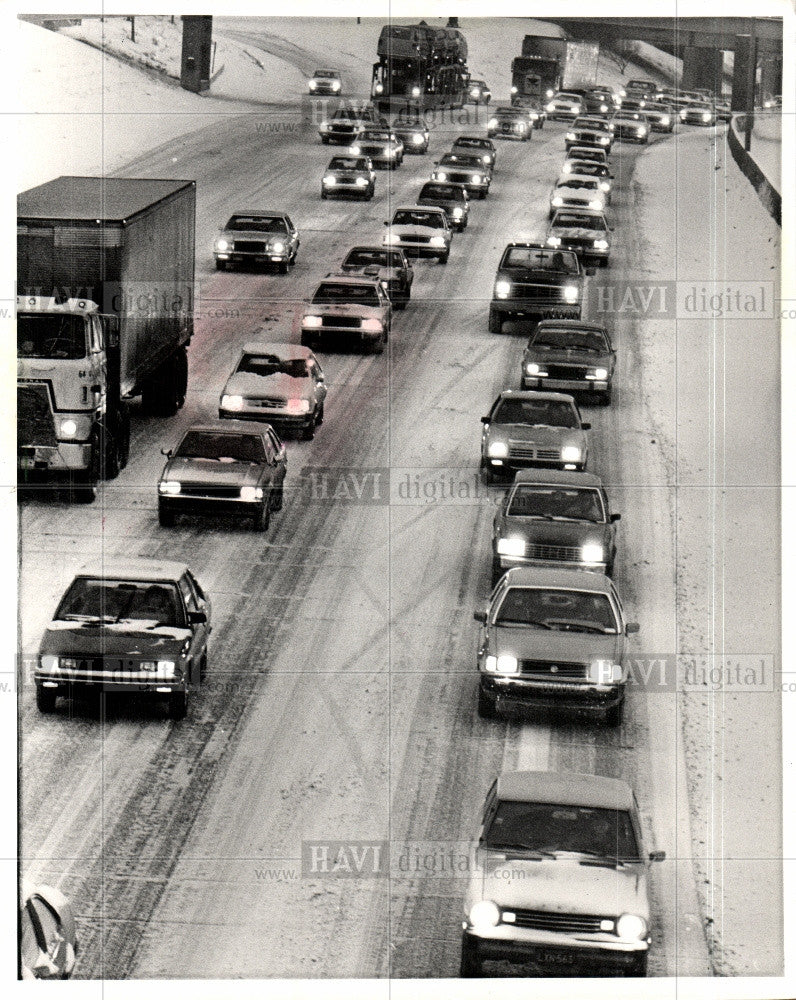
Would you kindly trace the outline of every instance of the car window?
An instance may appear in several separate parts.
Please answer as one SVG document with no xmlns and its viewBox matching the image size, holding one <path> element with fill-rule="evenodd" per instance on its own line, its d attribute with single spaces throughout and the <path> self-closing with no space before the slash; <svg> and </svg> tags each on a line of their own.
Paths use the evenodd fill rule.
<svg viewBox="0 0 796 1000">
<path fill-rule="evenodd" d="M 33 972 L 38 962 L 40 952 L 46 950 L 46 943 L 44 939 L 40 941 L 38 936 L 36 919 L 29 901 L 20 912 L 20 947 L 22 965 Z"/>
<path fill-rule="evenodd" d="M 598 231 L 607 231 L 607 225 L 605 219 L 599 215 L 588 215 L 562 211 L 558 211 L 555 216 L 552 223 L 552 227 L 559 227 L 580 228 Z"/>
<path fill-rule="evenodd" d="M 431 228 L 445 228 L 444 216 L 440 213 L 435 213 L 418 210 L 407 209 L 396 211 L 392 221 L 393 225 L 423 226 Z"/>
<path fill-rule="evenodd" d="M 270 427 L 267 432 L 266 437 L 274 451 L 274 455 L 278 455 L 282 447 L 282 443 L 276 432 Z"/>
<path fill-rule="evenodd" d="M 185 575 L 179 579 L 179 588 L 182 595 L 185 606 L 188 611 L 193 611 L 198 610 L 198 604 L 194 593 Z"/>
<path fill-rule="evenodd" d="M 592 353 L 605 353 L 611 348 L 603 331 L 598 329 L 586 330 L 544 328 L 535 330 L 528 342 L 528 348 L 556 349 L 571 348 Z"/>
<path fill-rule="evenodd" d="M 560 518 L 601 523 L 605 521 L 602 498 L 598 490 L 594 488 L 578 488 L 565 486 L 520 484 L 516 486 L 510 497 L 507 509 L 508 516 L 515 517 Z"/>
<path fill-rule="evenodd" d="M 247 434 L 222 431 L 189 431 L 178 447 L 174 457 L 214 460 L 221 462 L 261 462 L 264 458 L 262 441 L 258 433 Z"/>
<path fill-rule="evenodd" d="M 56 620 L 114 623 L 125 621 L 154 621 L 163 625 L 181 625 L 183 621 L 182 608 L 175 584 L 170 582 L 133 581 L 79 577 L 71 585 L 56 612 Z"/>
<path fill-rule="evenodd" d="M 629 811 L 548 803 L 534 803 L 501 800 L 484 832 L 483 843 L 492 848 L 510 847 L 589 854 L 605 858 L 629 861 L 642 861 Z"/>
<path fill-rule="evenodd" d="M 306 378 L 308 374 L 308 364 L 305 358 L 281 359 L 275 355 L 260 355 L 247 353 L 243 355 L 235 372 L 240 372 L 258 375 L 264 377 L 280 374 L 285 374 L 292 378 Z"/>
<path fill-rule="evenodd" d="M 55 958 L 64 939 L 61 923 L 56 914 L 42 898 L 34 895 L 28 902 L 28 908 L 32 913 L 33 921 L 38 924 L 37 940 L 41 948 L 51 959 Z"/>
<path fill-rule="evenodd" d="M 501 266 L 509 267 L 521 267 L 530 269 L 575 274 L 579 273 L 579 267 L 575 253 L 571 251 L 554 251 L 525 247 L 510 247 L 505 251 Z"/>
<path fill-rule="evenodd" d="M 332 170 L 356 170 L 365 171 L 367 168 L 367 162 L 364 158 L 354 157 L 333 157 L 331 160 L 327 169 Z"/>
<path fill-rule="evenodd" d="M 243 231 L 274 233 L 287 233 L 287 226 L 284 217 L 270 216 L 233 215 L 228 222 L 226 228 Z"/>
<path fill-rule="evenodd" d="M 362 284 L 327 282 L 323 282 L 318 287 L 312 299 L 313 304 L 358 304 L 368 306 L 378 306 L 380 302 L 376 288 L 374 284 Z"/>
<path fill-rule="evenodd" d="M 386 250 L 373 249 L 351 250 L 343 262 L 343 266 L 377 266 L 381 267 L 392 266 L 399 266 L 395 259 L 395 255 Z"/>
<path fill-rule="evenodd" d="M 82 316 L 27 313 L 17 318 L 17 343 L 18 357 L 26 358 L 75 360 L 85 358 L 88 352 L 88 325 Z"/>
<path fill-rule="evenodd" d="M 609 597 L 603 593 L 565 589 L 514 586 L 506 589 L 494 616 L 495 625 L 515 625 L 548 630 L 595 634 L 619 634 L 619 624 Z"/>
<path fill-rule="evenodd" d="M 266 433 L 263 441 L 265 452 L 266 461 L 270 464 L 274 463 L 276 459 L 276 450 L 273 441 L 268 433 Z"/>
<path fill-rule="evenodd" d="M 196 578 L 190 570 L 186 570 L 186 576 L 200 601 L 205 601 L 205 596 L 204 591 Z"/>
<path fill-rule="evenodd" d="M 547 399 L 539 397 L 532 399 L 506 398 L 500 401 L 492 417 L 493 422 L 500 424 L 523 424 L 533 426 L 547 426 L 567 428 L 574 428 L 579 426 L 578 416 L 571 403 L 561 399 Z"/>
</svg>

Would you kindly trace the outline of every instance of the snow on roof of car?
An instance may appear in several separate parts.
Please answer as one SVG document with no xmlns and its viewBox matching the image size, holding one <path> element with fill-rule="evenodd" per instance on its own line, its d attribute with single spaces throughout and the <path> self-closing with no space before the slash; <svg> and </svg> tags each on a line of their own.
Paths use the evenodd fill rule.
<svg viewBox="0 0 796 1000">
<path fill-rule="evenodd" d="M 282 360 L 287 360 L 311 357 L 313 352 L 305 346 L 291 343 L 256 341 L 252 341 L 244 343 L 243 353 L 260 356 L 271 355 L 277 356 Z"/>
<path fill-rule="evenodd" d="M 609 578 L 603 574 L 584 569 L 562 569 L 528 566 L 519 566 L 508 569 L 503 578 L 510 586 L 529 587 L 584 591 L 590 593 L 611 594 L 613 586 Z"/>
<path fill-rule="evenodd" d="M 514 480 L 514 485 L 527 484 L 546 484 L 562 485 L 574 487 L 602 487 L 602 481 L 599 476 L 590 472 L 569 470 L 547 469 L 524 469 L 518 471 Z"/>
<path fill-rule="evenodd" d="M 573 806 L 622 810 L 631 809 L 633 802 L 633 793 L 629 785 L 622 780 L 599 775 L 570 772 L 530 771 L 508 771 L 500 774 L 497 781 L 497 795 L 500 800 L 527 802 L 541 802 Z"/>
<path fill-rule="evenodd" d="M 82 567 L 76 575 L 98 578 L 172 582 L 178 580 L 188 568 L 186 564 L 178 561 L 139 559 L 124 559 L 107 558 L 92 562 Z"/>
</svg>

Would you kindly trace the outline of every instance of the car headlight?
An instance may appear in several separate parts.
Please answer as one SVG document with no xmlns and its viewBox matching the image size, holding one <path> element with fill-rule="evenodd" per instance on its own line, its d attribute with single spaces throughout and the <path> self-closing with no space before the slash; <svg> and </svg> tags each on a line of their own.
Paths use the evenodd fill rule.
<svg viewBox="0 0 796 1000">
<path fill-rule="evenodd" d="M 640 940 L 646 937 L 648 932 L 647 921 L 643 918 L 634 914 L 622 914 L 616 922 L 616 934 L 624 940 L 631 941 Z"/>
<path fill-rule="evenodd" d="M 463 209 L 457 206 L 453 210 L 453 217 L 456 219 L 461 219 L 463 216 Z"/>
<path fill-rule="evenodd" d="M 308 81 L 309 88 L 311 89 L 315 89 L 316 85 L 316 80 L 312 79 Z"/>
<path fill-rule="evenodd" d="M 607 379 L 608 375 L 608 370 L 604 368 L 595 368 L 594 375 L 596 380 L 603 380 Z"/>
<path fill-rule="evenodd" d="M 254 502 L 263 498 L 263 491 L 261 487 L 246 486 L 240 487 L 240 499 L 249 502 Z"/>
<path fill-rule="evenodd" d="M 362 330 L 368 332 L 381 332 L 383 329 L 383 323 L 378 319 L 372 318 L 362 319 L 361 328 Z"/>
<path fill-rule="evenodd" d="M 413 144 L 418 145 L 422 144 L 425 140 L 423 135 L 419 133 L 413 133 L 412 140 Z"/>
<path fill-rule="evenodd" d="M 323 182 L 325 185 L 332 186 L 336 184 L 336 178 L 332 175 L 327 175 L 323 178 Z"/>
<path fill-rule="evenodd" d="M 384 243 L 388 245 L 397 244 L 400 242 L 400 235 L 390 232 L 388 232 L 384 238 Z"/>
<path fill-rule="evenodd" d="M 416 86 L 412 88 L 411 95 L 414 97 L 419 97 L 421 92 L 419 87 Z"/>
<path fill-rule="evenodd" d="M 284 252 L 285 248 L 285 244 L 281 241 L 277 241 L 272 244 L 270 248 L 270 252 L 279 254 Z"/>
<path fill-rule="evenodd" d="M 59 430 L 59 436 L 66 438 L 74 437 L 77 433 L 78 428 L 75 420 L 71 418 L 66 418 L 60 421 Z"/>
<path fill-rule="evenodd" d="M 554 196 L 551 203 L 555 207 L 559 207 L 563 205 L 565 200 L 560 196 Z"/>
<path fill-rule="evenodd" d="M 667 115 L 663 115 L 660 120 L 660 124 L 664 126 L 668 126 L 670 123 L 670 117 Z"/>
<path fill-rule="evenodd" d="M 542 372 L 539 364 L 534 362 L 527 363 L 525 368 L 526 374 L 531 375 L 538 375 Z"/>
<path fill-rule="evenodd" d="M 51 654 L 42 654 L 39 658 L 39 663 L 41 670 L 49 672 L 57 672 L 60 668 L 59 656 Z"/>
<path fill-rule="evenodd" d="M 600 145 L 604 146 L 608 145 L 609 141 L 608 137 L 600 137 L 599 140 Z"/>
<path fill-rule="evenodd" d="M 680 118 L 685 119 L 687 115 L 687 113 L 686 109 L 684 109 L 680 111 Z"/>
<path fill-rule="evenodd" d="M 440 181 L 447 181 L 447 173 L 444 171 L 437 171 L 435 174 L 436 179 Z"/>
<path fill-rule="evenodd" d="M 710 113 L 706 112 L 702 114 L 702 120 L 708 122 L 710 121 L 712 117 Z"/>
<path fill-rule="evenodd" d="M 473 89 L 475 90 L 471 90 L 471 96 L 476 98 L 480 96 L 480 91 L 477 89 Z"/>
<path fill-rule="evenodd" d="M 215 246 L 217 251 L 221 252 L 225 252 L 232 249 L 233 245 L 231 241 L 223 238 L 219 238 L 216 242 Z"/>
<path fill-rule="evenodd" d="M 500 280 L 495 283 L 495 296 L 498 298 L 507 298 L 511 291 L 512 286 L 510 281 L 504 280 Z"/>
<path fill-rule="evenodd" d="M 579 287 L 576 285 L 566 285 L 563 289 L 564 297 L 567 302 L 576 302 L 579 296 Z"/>
<path fill-rule="evenodd" d="M 437 247 L 437 248 L 446 246 L 446 242 L 444 238 L 439 236 L 435 236 L 430 238 L 430 246 Z"/>
<path fill-rule="evenodd" d="M 561 243 L 561 238 L 556 236 L 548 236 L 546 240 L 547 245 L 552 246 L 559 246 Z"/>
<path fill-rule="evenodd" d="M 572 172 L 572 164 L 570 163 L 565 163 L 562 168 L 564 173 L 568 173 Z"/>
<path fill-rule="evenodd" d="M 608 109 L 606 104 L 601 104 L 600 106 L 600 110 L 602 113 L 606 113 Z"/>
<path fill-rule="evenodd" d="M 474 929 L 493 927 L 499 924 L 501 915 L 499 907 L 492 900 L 482 900 L 475 903 L 471 908 L 468 915 L 470 924 Z"/>
<path fill-rule="evenodd" d="M 174 677 L 176 669 L 176 663 L 172 660 L 160 660 L 156 661 L 150 660 L 144 660 L 139 662 L 139 667 L 141 671 L 156 674 L 158 678 L 169 679 Z"/>
<path fill-rule="evenodd" d="M 244 399 L 242 395 L 230 394 L 224 394 L 221 398 L 221 408 L 234 411 L 243 409 Z"/>
<path fill-rule="evenodd" d="M 595 564 L 603 562 L 604 557 L 604 550 L 602 545 L 598 543 L 585 543 L 581 548 L 581 562 Z"/>
<path fill-rule="evenodd" d="M 339 91 L 341 87 L 341 83 L 338 81 L 333 81 L 332 84 L 332 89 L 335 91 Z"/>
<path fill-rule="evenodd" d="M 497 543 L 497 550 L 498 554 L 513 557 L 520 557 L 524 555 L 525 551 L 525 540 L 521 537 L 500 538 Z"/>
<path fill-rule="evenodd" d="M 505 654 L 497 656 L 495 672 L 503 674 L 513 674 L 518 672 L 519 666 L 517 658 L 512 655 Z"/>
<path fill-rule="evenodd" d="M 553 89 L 548 89 L 545 94 L 545 96 L 549 98 L 553 97 L 554 93 Z"/>
<path fill-rule="evenodd" d="M 361 151 L 361 147 L 358 145 L 352 145 L 349 149 L 349 154 L 356 156 L 360 155 Z"/>
<path fill-rule="evenodd" d="M 355 185 L 359 187 L 366 187 L 367 183 L 366 179 L 362 177 L 357 177 L 355 180 Z"/>
<path fill-rule="evenodd" d="M 482 156 L 482 161 L 488 166 L 491 162 L 491 156 L 487 155 Z"/>
<path fill-rule="evenodd" d="M 589 209 L 594 210 L 601 210 L 604 208 L 604 204 L 602 200 L 591 200 L 588 204 Z"/>
<path fill-rule="evenodd" d="M 386 151 L 386 155 L 389 157 L 394 157 L 396 154 L 397 152 L 398 151 L 392 148 L 388 148 Z"/>
<path fill-rule="evenodd" d="M 610 190 L 611 185 L 607 182 L 601 182 L 599 185 L 601 191 L 605 193 L 609 192 Z"/>
<path fill-rule="evenodd" d="M 379 94 L 383 93 L 383 85 L 380 83 L 378 83 L 375 88 L 375 93 Z"/>
<path fill-rule="evenodd" d="M 488 456 L 495 458 L 502 458 L 507 456 L 508 452 L 508 445 L 504 442 L 497 441 L 489 444 L 488 449 Z"/>
<path fill-rule="evenodd" d="M 330 126 L 328 122 L 324 121 L 323 120 L 319 126 L 319 131 L 324 132 L 328 131 Z"/>
<path fill-rule="evenodd" d="M 489 129 L 493 129 L 497 128 L 498 122 L 496 118 L 491 118 L 488 123 L 488 127 Z"/>
<path fill-rule="evenodd" d="M 165 495 L 179 495 L 181 491 L 181 483 L 178 481 L 174 481 L 164 480 L 159 483 L 159 493 Z"/>
<path fill-rule="evenodd" d="M 646 135 L 646 129 L 644 128 L 640 128 L 638 129 L 637 130 L 637 134 L 642 137 Z"/>
<path fill-rule="evenodd" d="M 322 317 L 314 315 L 305 315 L 302 321 L 302 325 L 306 328 L 320 328 L 322 325 Z"/>
<path fill-rule="evenodd" d="M 484 178 L 478 174 L 472 174 L 471 179 L 473 184 L 479 184 L 483 183 Z"/>
<path fill-rule="evenodd" d="M 555 106 L 553 103 L 549 103 L 546 107 L 547 112 L 552 112 L 555 110 Z"/>
<path fill-rule="evenodd" d="M 518 88 L 516 86 L 512 86 L 511 89 L 511 94 L 515 94 L 518 92 Z"/>
<path fill-rule="evenodd" d="M 309 400 L 296 398 L 297 399 L 289 399 L 287 402 L 286 410 L 288 414 L 294 415 L 307 413 L 310 409 L 310 404 Z"/>
<path fill-rule="evenodd" d="M 569 141 L 573 141 L 577 138 L 576 137 L 575 133 L 570 131 L 566 133 L 566 139 Z"/>
<path fill-rule="evenodd" d="M 570 445 L 562 448 L 561 457 L 562 461 L 566 463 L 578 463 L 581 459 L 581 449 L 577 446 Z"/>
</svg>

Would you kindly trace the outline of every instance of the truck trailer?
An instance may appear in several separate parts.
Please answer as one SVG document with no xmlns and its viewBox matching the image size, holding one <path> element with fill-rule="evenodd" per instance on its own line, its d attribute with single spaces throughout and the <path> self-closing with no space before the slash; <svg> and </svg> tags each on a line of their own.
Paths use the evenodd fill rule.
<svg viewBox="0 0 796 1000">
<path fill-rule="evenodd" d="M 523 41 L 521 55 L 512 61 L 512 79 L 511 98 L 514 105 L 542 104 L 549 100 L 556 92 L 570 88 L 586 88 L 595 85 L 599 59 L 599 43 L 573 41 L 562 37 L 526 35 Z"/>
<path fill-rule="evenodd" d="M 100 479 L 115 477 L 128 460 L 130 438 L 129 400 L 140 395 L 146 413 L 163 416 L 174 414 L 185 402 L 188 373 L 187 349 L 193 333 L 196 189 L 195 181 L 63 176 L 19 194 L 17 240 L 18 470 L 21 483 L 66 474 L 76 500 L 91 502 Z"/>
</svg>

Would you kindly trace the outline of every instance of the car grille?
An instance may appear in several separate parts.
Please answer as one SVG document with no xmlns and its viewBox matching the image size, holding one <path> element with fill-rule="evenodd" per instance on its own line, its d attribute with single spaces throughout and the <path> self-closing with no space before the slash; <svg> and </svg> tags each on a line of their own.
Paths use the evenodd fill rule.
<svg viewBox="0 0 796 1000">
<path fill-rule="evenodd" d="M 588 677 L 589 665 L 582 663 L 563 663 L 534 660 L 521 660 L 519 665 L 521 673 L 525 676 L 535 676 L 546 679 L 566 678 L 582 680 Z"/>
<path fill-rule="evenodd" d="M 57 441 L 48 385 L 43 382 L 31 384 L 18 384 L 17 393 L 17 436 L 19 448 L 39 446 L 56 447 Z"/>
<path fill-rule="evenodd" d="M 336 178 L 336 185 L 341 186 L 341 185 L 356 186 L 356 177 L 350 176 L 341 176 L 337 175 Z"/>
<path fill-rule="evenodd" d="M 540 448 L 535 443 L 509 439 L 509 458 L 532 459 L 543 461 L 560 461 L 560 449 L 556 448 Z"/>
<path fill-rule="evenodd" d="M 253 407 L 259 407 L 271 409 L 276 409 L 285 408 L 287 404 L 285 398 L 267 397 L 245 397 L 244 401 L 245 405 Z"/>
<path fill-rule="evenodd" d="M 361 325 L 361 320 L 359 317 L 339 316 L 322 316 L 322 326 L 336 328 L 359 328 Z"/>
<path fill-rule="evenodd" d="M 401 244 L 429 244 L 431 237 L 422 235 L 405 235 L 401 237 Z"/>
<path fill-rule="evenodd" d="M 586 249 L 591 250 L 594 246 L 594 239 L 590 237 L 577 237 L 561 236 L 561 246 L 566 248 L 579 249 Z"/>
<path fill-rule="evenodd" d="M 183 482 L 179 496 L 184 497 L 211 499 L 240 499 L 240 487 L 236 486 L 224 486 L 208 484 L 184 484 Z"/>
<path fill-rule="evenodd" d="M 531 299 L 538 302 L 551 303 L 561 303 L 565 302 L 563 286 L 532 283 L 512 283 L 511 298 L 518 299 Z"/>
<path fill-rule="evenodd" d="M 235 239 L 233 250 L 236 252 L 244 252 L 262 254 L 266 252 L 266 244 L 264 241 L 242 240 Z"/>
<path fill-rule="evenodd" d="M 526 547 L 526 557 L 533 559 L 567 562 L 580 562 L 581 558 L 581 550 L 577 547 L 550 545 L 534 544 L 528 544 Z"/>
<path fill-rule="evenodd" d="M 360 151 L 363 155 L 372 156 L 385 156 L 387 151 L 384 146 L 376 145 L 359 145 Z"/>
<path fill-rule="evenodd" d="M 453 183 L 468 184 L 472 183 L 473 172 L 453 172 L 447 174 L 447 180 Z"/>
<path fill-rule="evenodd" d="M 603 920 L 609 920 L 613 923 L 613 918 L 592 915 L 570 914 L 562 914 L 544 911 L 519 909 L 514 911 L 515 915 L 514 925 L 520 927 L 564 933 L 599 933 L 601 929 L 600 925 Z"/>
<path fill-rule="evenodd" d="M 588 369 L 585 367 L 580 367 L 568 365 L 554 364 L 547 365 L 548 376 L 553 379 L 572 380 L 584 380 Z"/>
</svg>

